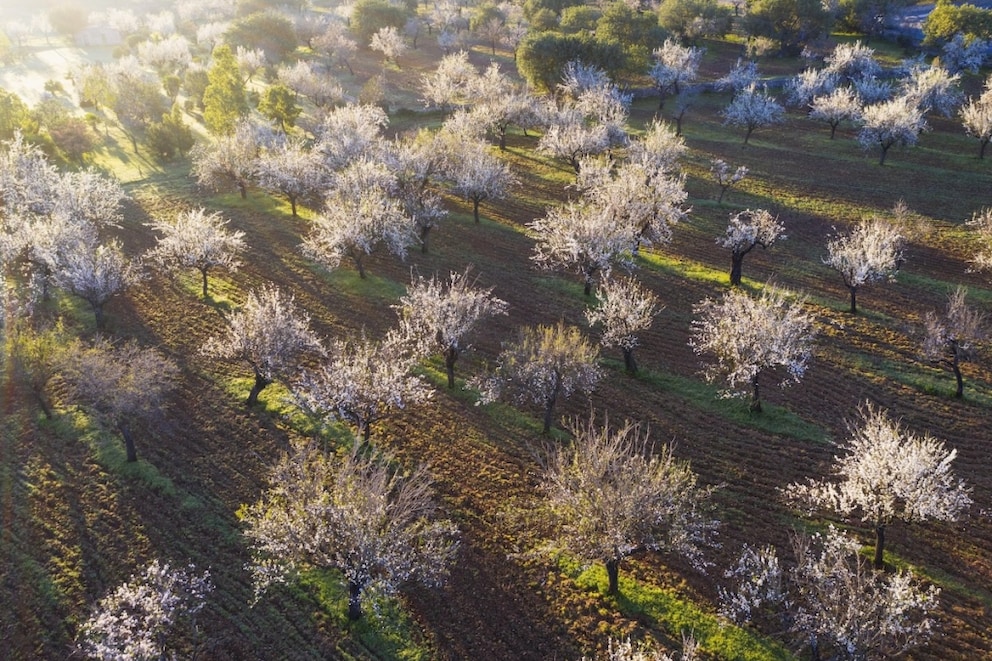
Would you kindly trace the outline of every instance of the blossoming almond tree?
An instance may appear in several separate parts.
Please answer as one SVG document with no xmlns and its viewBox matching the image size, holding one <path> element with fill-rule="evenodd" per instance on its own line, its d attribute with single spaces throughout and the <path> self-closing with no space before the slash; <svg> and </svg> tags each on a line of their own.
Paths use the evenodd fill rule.
<svg viewBox="0 0 992 661">
<path fill-rule="evenodd" d="M 717 239 L 717 245 L 731 250 L 732 264 L 730 275 L 730 285 L 740 286 L 742 278 L 742 268 L 744 257 L 757 246 L 766 249 L 780 239 L 785 239 L 784 226 L 769 212 L 763 209 L 753 210 L 748 209 L 732 216 L 726 231 L 726 235 Z"/>
<path fill-rule="evenodd" d="M 828 254 L 824 263 L 841 274 L 845 285 L 850 293 L 850 313 L 857 314 L 857 293 L 860 288 L 870 283 L 883 279 L 892 277 L 901 265 L 903 258 L 902 248 L 905 240 L 898 227 L 893 224 L 877 218 L 860 221 L 849 233 L 839 235 L 829 241 L 827 245 Z"/>
<path fill-rule="evenodd" d="M 600 344 L 604 347 L 620 347 L 623 353 L 625 368 L 632 373 L 637 372 L 637 364 L 633 354 L 634 349 L 638 344 L 637 333 L 649 328 L 654 318 L 661 310 L 658 305 L 658 297 L 631 277 L 625 278 L 608 278 L 603 282 L 596 295 L 599 305 L 594 308 L 587 308 L 586 317 L 590 325 L 602 324 L 603 328 Z"/>
<path fill-rule="evenodd" d="M 855 516 L 872 527 L 876 535 L 874 567 L 882 570 L 886 527 L 895 521 L 915 522 L 933 519 L 955 521 L 972 503 L 968 489 L 963 481 L 955 477 L 951 465 L 956 456 L 956 450 L 946 450 L 942 442 L 928 435 L 921 437 L 905 430 L 882 409 L 869 403 L 860 411 L 860 424 L 851 427 L 849 440 L 841 446 L 847 454 L 835 458 L 834 472 L 836 480 L 809 480 L 805 483 L 794 483 L 783 489 L 787 500 L 808 510 L 825 510 L 844 517 Z"/>
<path fill-rule="evenodd" d="M 949 370 L 954 374 L 956 381 L 955 397 L 962 398 L 964 390 L 961 364 L 974 359 L 977 346 L 987 335 L 985 315 L 965 303 L 967 289 L 959 285 L 948 297 L 948 304 L 942 315 L 930 310 L 924 317 L 924 329 L 923 354 L 930 361 Z"/>
<path fill-rule="evenodd" d="M 857 138 L 858 142 L 866 151 L 876 149 L 880 152 L 879 165 L 884 165 L 889 150 L 895 145 L 912 146 L 916 144 L 920 134 L 928 128 L 923 112 L 918 106 L 915 100 L 906 96 L 901 96 L 890 100 L 865 105 L 861 112 L 861 126 Z"/>
</svg>

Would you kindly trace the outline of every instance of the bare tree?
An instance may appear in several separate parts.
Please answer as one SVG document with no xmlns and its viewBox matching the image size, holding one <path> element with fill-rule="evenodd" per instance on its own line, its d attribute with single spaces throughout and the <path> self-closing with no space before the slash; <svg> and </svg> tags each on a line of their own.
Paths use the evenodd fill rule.
<svg viewBox="0 0 992 661">
<path fill-rule="evenodd" d="M 693 322 L 694 329 L 690 344 L 697 354 L 712 353 L 717 362 L 703 372 L 709 381 L 721 376 L 729 385 L 723 396 L 743 395 L 747 387 L 751 390 L 751 411 L 761 412 L 759 380 L 762 373 L 773 368 L 783 368 L 786 374 L 780 385 L 798 383 L 804 375 L 811 357 L 814 333 L 812 316 L 805 310 L 805 297 L 794 297 L 790 292 L 766 285 L 756 298 L 738 289 L 729 290 L 719 301 L 707 299 L 693 308 L 697 317 Z"/>
<path fill-rule="evenodd" d="M 590 394 L 601 376 L 601 372 L 597 366 L 598 350 L 589 343 L 578 328 L 560 322 L 553 326 L 526 327 L 522 329 L 518 340 L 505 346 L 498 359 L 494 374 L 475 379 L 472 384 L 479 388 L 481 403 L 489 403 L 505 395 L 515 402 L 523 403 L 531 402 L 543 408 L 543 432 L 550 432 L 556 403 L 560 397 L 567 397 L 577 390 Z"/>
<path fill-rule="evenodd" d="M 240 267 L 239 254 L 245 250 L 244 232 L 227 230 L 228 221 L 218 212 L 208 213 L 204 208 L 180 212 L 172 222 L 162 220 L 154 221 L 148 225 L 163 235 L 157 238 L 157 244 L 146 256 L 168 271 L 172 271 L 182 268 L 195 268 L 200 272 L 202 281 L 202 295 L 205 300 L 208 296 L 208 273 L 211 269 L 220 268 L 236 271 Z"/>
<path fill-rule="evenodd" d="M 93 346 L 80 348 L 67 358 L 67 363 L 61 377 L 66 383 L 72 399 L 91 406 L 120 432 L 125 444 L 127 462 L 138 461 L 131 425 L 136 420 L 157 413 L 164 407 L 166 398 L 178 374 L 178 367 L 154 348 L 143 348 L 133 341 L 118 345 L 114 345 L 105 340 L 98 340 Z"/>
<path fill-rule="evenodd" d="M 267 286 L 256 292 L 250 290 L 244 305 L 227 319 L 228 327 L 223 334 L 210 338 L 203 346 L 203 354 L 214 357 L 246 363 L 253 369 L 254 382 L 246 402 L 248 406 L 254 405 L 261 391 L 277 379 L 287 379 L 298 365 L 302 357 L 309 353 L 321 354 L 322 350 L 319 340 L 310 328 L 310 319 L 306 312 L 299 310 L 291 296 L 282 293 L 277 287 Z"/>
<path fill-rule="evenodd" d="M 702 569 L 705 565 L 701 547 L 710 542 L 719 523 L 709 517 L 709 499 L 713 488 L 701 488 L 688 463 L 676 459 L 670 445 L 657 449 L 646 431 L 628 421 L 616 431 L 609 430 L 608 423 L 600 427 L 592 415 L 586 424 L 574 420 L 569 427 L 573 435 L 572 444 L 554 445 L 545 466 L 542 487 L 547 498 L 545 506 L 556 530 L 556 543 L 585 561 L 603 561 L 607 569 L 609 593 L 619 592 L 619 569 L 624 559 L 650 551 L 677 552 Z"/>
<path fill-rule="evenodd" d="M 257 502 L 245 508 L 241 516 L 255 557 L 251 566 L 258 595 L 270 585 L 294 577 L 301 570 L 313 568 L 339 570 L 349 593 L 348 617 L 354 621 L 363 617 L 363 603 L 370 597 L 391 596 L 407 583 L 418 582 L 434 588 L 443 584 L 458 549 L 457 528 L 452 522 L 439 518 L 432 494 L 433 480 L 424 466 L 407 473 L 379 453 L 366 451 L 359 443 L 342 459 L 322 451 L 315 442 L 297 444 L 292 452 L 282 457 L 270 475 L 268 488 Z"/>
<path fill-rule="evenodd" d="M 313 371 L 307 372 L 293 385 L 297 398 L 305 409 L 323 420 L 341 419 L 352 426 L 366 444 L 371 437 L 372 425 L 388 416 L 393 410 L 405 408 L 408 403 L 417 404 L 431 398 L 432 392 L 421 378 L 411 374 L 416 358 L 397 334 L 391 333 L 379 342 L 365 337 L 334 341 L 329 351 L 329 357 Z"/>
<path fill-rule="evenodd" d="M 600 344 L 604 347 L 620 347 L 623 353 L 625 367 L 628 372 L 633 373 L 637 372 L 637 364 L 633 354 L 634 349 L 638 344 L 638 333 L 649 328 L 654 318 L 661 310 L 657 296 L 637 282 L 633 277 L 625 278 L 609 278 L 604 280 L 596 295 L 599 305 L 594 308 L 587 308 L 586 317 L 590 325 L 602 324 L 603 328 Z"/>
<path fill-rule="evenodd" d="M 746 131 L 743 144 L 747 144 L 753 131 L 759 128 L 782 122 L 784 118 L 784 108 L 764 90 L 758 90 L 757 85 L 753 83 L 736 93 L 729 105 L 720 112 L 724 117 L 724 124 L 744 127 Z"/>
<path fill-rule="evenodd" d="M 906 146 L 915 146 L 920 134 L 928 128 L 924 115 L 917 105 L 915 100 L 905 96 L 901 96 L 891 100 L 867 105 L 862 109 L 861 124 L 857 140 L 865 150 L 879 149 L 880 153 L 879 165 L 883 165 L 890 148 L 895 145 Z"/>
<path fill-rule="evenodd" d="M 905 240 L 898 228 L 892 224 L 880 219 L 872 218 L 858 223 L 849 233 L 839 235 L 829 241 L 827 245 L 828 254 L 824 263 L 841 274 L 845 285 L 850 293 L 850 313 L 857 314 L 857 292 L 862 287 L 876 281 L 893 277 L 903 261 L 903 254 L 902 250 Z"/>
<path fill-rule="evenodd" d="M 932 310 L 924 316 L 924 325 L 923 356 L 930 361 L 951 370 L 956 380 L 955 397 L 962 398 L 964 387 L 960 364 L 973 360 L 976 352 L 976 345 L 987 337 L 985 317 L 980 311 L 966 305 L 965 300 L 967 289 L 959 285 L 949 296 L 946 310 L 941 315 Z"/>
<path fill-rule="evenodd" d="M 467 268 L 462 274 L 452 272 L 446 282 L 440 280 L 435 276 L 428 280 L 419 275 L 407 289 L 406 295 L 399 300 L 401 305 L 396 306 L 400 315 L 400 331 L 402 336 L 414 342 L 422 353 L 429 354 L 440 350 L 444 358 L 449 388 L 455 388 L 454 366 L 461 353 L 468 348 L 466 337 L 477 324 L 487 317 L 506 313 L 507 302 L 492 296 L 493 288 L 476 288 Z"/>
<path fill-rule="evenodd" d="M 198 575 L 193 564 L 185 568 L 174 568 L 155 559 L 138 575 L 133 575 L 95 605 L 89 618 L 80 625 L 78 650 L 88 658 L 103 661 L 120 661 L 127 658 L 136 661 L 152 661 L 168 658 L 192 658 L 196 656 L 196 638 L 198 632 L 194 617 L 206 606 L 207 595 L 214 589 L 208 570 Z"/>
<path fill-rule="evenodd" d="M 744 257 L 757 246 L 767 249 L 778 240 L 787 238 L 783 233 L 785 227 L 765 209 L 748 210 L 732 215 L 724 237 L 720 237 L 716 241 L 719 246 L 731 250 L 732 264 L 730 275 L 730 285 L 740 286 L 742 278 L 742 268 Z"/>
<path fill-rule="evenodd" d="M 78 241 L 69 248 L 55 276 L 57 286 L 81 298 L 88 303 L 94 313 L 97 330 L 103 330 L 105 326 L 104 305 L 113 297 L 124 292 L 127 288 L 141 281 L 144 276 L 140 261 L 128 259 L 124 254 L 120 243 L 115 240 L 111 242 L 95 245 L 88 241 Z"/>
<path fill-rule="evenodd" d="M 833 473 L 838 477 L 835 481 L 809 479 L 806 483 L 793 483 L 784 490 L 786 499 L 809 510 L 826 510 L 844 517 L 855 516 L 872 527 L 876 536 L 874 562 L 875 569 L 884 569 L 884 530 L 894 521 L 917 522 L 931 519 L 953 521 L 973 503 L 964 482 L 954 476 L 951 465 L 956 456 L 956 450 L 947 451 L 943 443 L 927 434 L 921 437 L 903 429 L 899 421 L 892 420 L 885 411 L 869 403 L 861 408 L 859 425 L 851 425 L 849 438 L 841 447 L 847 455 L 835 458 Z"/>
<path fill-rule="evenodd" d="M 594 205 L 572 202 L 565 205 L 550 208 L 544 218 L 536 220 L 528 225 L 538 237 L 532 260 L 545 269 L 574 268 L 583 278 L 585 295 L 591 295 L 593 282 L 598 273 L 608 275 L 615 263 L 628 268 L 633 266 L 632 256 L 635 245 L 635 231 L 628 225 L 617 221 Z"/>
</svg>

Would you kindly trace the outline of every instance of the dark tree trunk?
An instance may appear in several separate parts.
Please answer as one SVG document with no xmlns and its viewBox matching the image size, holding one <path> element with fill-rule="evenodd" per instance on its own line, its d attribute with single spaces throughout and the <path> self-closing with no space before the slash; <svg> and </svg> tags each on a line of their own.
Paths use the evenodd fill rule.
<svg viewBox="0 0 992 661">
<path fill-rule="evenodd" d="M 474 221 L 477 225 L 480 221 L 479 210 L 481 199 L 473 198 L 473 213 Z"/>
<path fill-rule="evenodd" d="M 748 144 L 750 136 L 753 132 L 754 128 L 749 126 L 747 129 L 744 140 L 744 145 Z"/>
<path fill-rule="evenodd" d="M 44 395 L 41 388 L 36 387 L 32 387 L 32 394 L 39 405 L 46 419 L 49 420 L 53 419 L 53 412 Z"/>
<path fill-rule="evenodd" d="M 428 254 L 429 250 L 429 234 L 432 228 L 428 227 L 422 227 L 420 232 L 421 246 L 421 250 L 422 254 Z"/>
<path fill-rule="evenodd" d="M 584 296 L 590 296 L 592 291 L 592 277 L 587 277 L 584 282 Z"/>
<path fill-rule="evenodd" d="M 349 581 L 348 586 L 349 591 L 348 612 L 348 618 L 354 622 L 362 618 L 363 614 L 361 602 L 362 591 L 363 589 L 362 585 L 353 581 Z"/>
<path fill-rule="evenodd" d="M 271 384 L 271 380 L 266 378 L 256 371 L 255 374 L 255 380 L 245 404 L 250 407 L 257 404 L 259 393 L 266 387 Z"/>
<path fill-rule="evenodd" d="M 98 331 L 102 331 L 105 330 L 105 316 L 103 307 L 103 303 L 90 303 L 93 310 L 95 319 L 95 326 Z"/>
<path fill-rule="evenodd" d="M 873 565 L 876 570 L 884 570 L 884 551 L 885 529 L 885 525 L 877 525 L 875 529 L 876 540 L 875 547 L 875 551 Z"/>
<path fill-rule="evenodd" d="M 119 422 L 118 428 L 123 438 L 126 452 L 126 461 L 132 463 L 137 461 L 137 456 L 134 442 L 129 423 L 125 422 Z"/>
<path fill-rule="evenodd" d="M 832 122 L 830 123 L 831 127 L 831 131 L 830 138 L 832 140 L 834 139 L 836 130 L 839 124 L 839 122 Z"/>
<path fill-rule="evenodd" d="M 857 314 L 857 287 L 849 286 L 850 294 L 850 308 L 849 312 L 852 314 Z"/>
<path fill-rule="evenodd" d="M 980 160 L 983 160 L 987 145 L 988 145 L 989 141 L 990 140 L 982 140 L 980 144 L 980 151 L 979 156 Z"/>
<path fill-rule="evenodd" d="M 363 261 L 361 255 L 357 254 L 353 254 L 353 260 L 359 273 L 360 279 L 366 279 L 366 274 Z"/>
<path fill-rule="evenodd" d="M 729 185 L 720 184 L 720 192 L 718 198 L 718 204 L 722 204 L 722 201 L 729 187 Z"/>
<path fill-rule="evenodd" d="M 371 436 L 371 420 L 363 420 L 359 423 L 359 427 L 362 437 L 364 446 L 368 446 Z"/>
<path fill-rule="evenodd" d="M 247 195 L 247 186 L 244 182 L 240 182 L 237 184 L 238 186 L 241 199 L 246 199 Z"/>
<path fill-rule="evenodd" d="M 742 281 L 742 266 L 745 253 L 736 250 L 732 252 L 732 266 L 730 274 L 730 284 L 733 286 L 740 286 Z"/>
<path fill-rule="evenodd" d="M 202 298 L 207 300 L 208 296 L 208 268 L 199 268 L 202 278 Z"/>
<path fill-rule="evenodd" d="M 618 577 L 619 579 L 620 560 L 613 558 L 605 561 L 608 578 L 608 594 L 616 594 L 619 592 Z"/>
<path fill-rule="evenodd" d="M 760 413 L 762 412 L 762 406 L 760 398 L 760 390 L 759 379 L 760 373 L 754 375 L 751 380 L 752 390 L 752 400 L 750 404 L 749 409 L 751 412 Z"/>
<path fill-rule="evenodd" d="M 291 213 L 294 218 L 298 216 L 297 209 L 297 202 L 295 196 L 291 196 L 287 199 L 289 199 L 291 206 Z"/>
<path fill-rule="evenodd" d="M 506 126 L 501 126 L 499 133 L 499 147 L 500 151 L 506 151 Z"/>
<path fill-rule="evenodd" d="M 883 145 L 881 149 L 881 154 L 879 162 L 880 166 L 884 165 L 887 155 L 888 149 L 889 151 L 889 146 L 885 146 Z"/>
<path fill-rule="evenodd" d="M 445 363 L 448 381 L 448 388 L 452 390 L 455 386 L 455 379 L 454 370 L 455 364 L 458 358 L 458 351 L 454 346 L 449 346 L 444 352 Z"/>
<path fill-rule="evenodd" d="M 623 354 L 625 366 L 627 372 L 634 374 L 638 372 L 638 367 L 634 357 L 632 348 L 623 348 Z"/>
<path fill-rule="evenodd" d="M 956 380 L 956 385 L 955 398 L 963 398 L 963 379 L 960 367 L 960 363 L 956 354 L 951 362 L 951 367 Z"/>
</svg>

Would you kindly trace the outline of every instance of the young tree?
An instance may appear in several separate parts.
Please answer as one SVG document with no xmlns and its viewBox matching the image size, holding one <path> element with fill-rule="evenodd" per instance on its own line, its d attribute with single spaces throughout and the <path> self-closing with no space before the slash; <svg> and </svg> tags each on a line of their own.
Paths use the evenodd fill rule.
<svg viewBox="0 0 992 661">
<path fill-rule="evenodd" d="M 220 267 L 234 272 L 241 266 L 237 256 L 245 250 L 244 232 L 227 230 L 228 221 L 218 212 L 208 213 L 204 208 L 180 212 L 173 221 L 156 220 L 148 225 L 163 235 L 157 239 L 157 244 L 146 256 L 169 272 L 184 268 L 195 268 L 200 272 L 202 281 L 202 295 L 205 300 L 208 296 L 208 271 Z"/>
<path fill-rule="evenodd" d="M 810 105 L 810 118 L 828 123 L 831 128 L 830 140 L 834 140 L 836 129 L 842 121 L 858 121 L 861 117 L 861 103 L 854 91 L 847 87 L 838 87 L 829 94 L 815 96 Z"/>
<path fill-rule="evenodd" d="M 726 231 L 726 235 L 717 239 L 717 244 L 724 248 L 731 250 L 732 264 L 730 275 L 730 285 L 740 286 L 742 278 L 742 267 L 744 258 L 750 251 L 759 246 L 764 249 L 768 248 L 780 239 L 785 239 L 784 226 L 769 212 L 763 209 L 753 210 L 748 209 L 732 216 Z"/>
<path fill-rule="evenodd" d="M 527 225 L 538 236 L 532 260 L 544 269 L 575 268 L 583 278 L 585 295 L 591 295 L 594 279 L 598 273 L 608 275 L 615 263 L 629 269 L 633 267 L 632 253 L 635 246 L 636 229 L 619 222 L 595 205 L 572 202 L 565 205 L 550 208 L 545 217 Z"/>
<path fill-rule="evenodd" d="M 928 126 L 922 112 L 913 99 L 903 96 L 888 101 L 867 105 L 862 109 L 860 129 L 857 140 L 865 150 L 880 149 L 879 165 L 884 165 L 888 151 L 893 145 L 912 146 L 918 141 L 918 137 Z"/>
<path fill-rule="evenodd" d="M 731 103 L 720 113 L 724 116 L 724 124 L 744 127 L 746 131 L 744 139 L 744 145 L 748 143 L 750 136 L 755 129 L 784 121 L 784 108 L 775 99 L 768 95 L 767 90 L 759 91 L 754 83 L 736 93 Z"/>
<path fill-rule="evenodd" d="M 340 419 L 353 426 L 363 442 L 368 443 L 374 424 L 387 417 L 393 410 L 405 408 L 408 403 L 419 404 L 430 398 L 433 393 L 420 378 L 410 373 L 416 362 L 416 356 L 408 350 L 402 338 L 393 332 L 380 341 L 371 340 L 363 336 L 357 339 L 334 341 L 329 352 L 330 357 L 314 371 L 305 373 L 294 386 L 297 398 L 305 409 L 322 420 Z"/>
<path fill-rule="evenodd" d="M 302 112 L 302 108 L 297 104 L 296 93 L 288 87 L 280 83 L 267 86 L 259 99 L 258 110 L 262 115 L 276 124 L 283 133 L 294 127 L 297 119 Z"/>
<path fill-rule="evenodd" d="M 247 188 L 255 178 L 260 144 L 257 131 L 248 120 L 241 120 L 230 133 L 220 135 L 210 142 L 198 143 L 191 152 L 192 174 L 200 185 L 212 190 L 220 190 L 231 184 L 236 186 L 242 199 L 247 199 Z"/>
<path fill-rule="evenodd" d="M 792 483 L 783 492 L 789 501 L 808 510 L 825 510 L 844 517 L 856 517 L 873 528 L 875 535 L 874 568 L 884 569 L 884 532 L 893 521 L 920 522 L 932 519 L 954 522 L 972 503 L 965 483 L 954 476 L 951 465 L 956 456 L 956 450 L 947 451 L 943 443 L 928 434 L 921 437 L 903 429 L 899 421 L 892 420 L 885 411 L 869 403 L 860 409 L 860 424 L 851 426 L 849 439 L 841 447 L 847 455 L 835 458 L 833 471 L 837 481 L 807 479 L 806 483 Z"/>
<path fill-rule="evenodd" d="M 597 292 L 598 307 L 586 309 L 586 318 L 591 326 L 598 324 L 604 326 L 600 342 L 603 347 L 620 347 L 623 353 L 625 367 L 629 373 L 637 373 L 637 364 L 632 351 L 638 344 L 637 334 L 649 328 L 654 318 L 660 311 L 658 298 L 649 290 L 641 285 L 634 278 L 605 279 Z"/>
<path fill-rule="evenodd" d="M 850 293 L 850 313 L 857 314 L 857 293 L 860 288 L 872 282 L 893 277 L 903 261 L 902 250 L 905 240 L 897 227 L 881 219 L 874 218 L 860 222 L 847 234 L 838 235 L 827 243 L 828 256 L 824 259 L 824 263 L 841 274 L 845 285 Z"/>
<path fill-rule="evenodd" d="M 156 559 L 147 566 L 142 573 L 123 583 L 96 604 L 89 618 L 81 625 L 78 636 L 78 650 L 88 658 L 106 661 L 129 659 L 136 661 L 152 661 L 168 658 L 192 657 L 196 656 L 195 641 L 197 633 L 195 617 L 205 606 L 207 596 L 214 588 L 208 570 L 198 575 L 193 565 L 174 569 L 167 563 L 163 564 Z"/>
<path fill-rule="evenodd" d="M 304 253 L 328 268 L 337 268 L 344 257 L 352 258 L 361 278 L 366 278 L 364 259 L 382 242 L 395 255 L 404 258 L 409 247 L 416 242 L 412 221 L 404 211 L 402 203 L 391 195 L 396 183 L 395 178 L 383 164 L 362 159 L 349 166 L 337 176 L 334 190 L 326 199 L 324 211 L 314 219 L 310 232 L 304 239 L 302 247 Z"/>
<path fill-rule="evenodd" d="M 250 291 L 243 306 L 227 319 L 228 327 L 222 335 L 211 337 L 204 345 L 202 351 L 207 356 L 246 363 L 252 368 L 254 381 L 246 402 L 247 407 L 255 405 L 262 390 L 278 379 L 287 379 L 296 370 L 305 354 L 322 354 L 320 341 L 310 328 L 310 316 L 296 306 L 293 297 L 283 293 L 275 286 L 266 286 L 257 292 Z"/>
<path fill-rule="evenodd" d="M 281 143 L 261 151 L 255 163 L 255 176 L 260 187 L 272 194 L 284 197 L 290 203 L 292 216 L 297 218 L 298 204 L 303 203 L 316 208 L 321 193 L 326 189 L 330 177 L 321 154 L 307 147 L 302 140 L 289 139 Z"/>
<path fill-rule="evenodd" d="M 455 388 L 454 366 L 461 353 L 469 347 L 465 338 L 478 323 L 487 317 L 506 313 L 507 303 L 491 295 L 493 288 L 483 289 L 475 287 L 467 270 L 460 274 L 452 271 L 447 282 L 440 281 L 436 276 L 428 280 L 419 275 L 407 289 L 406 295 L 400 299 L 401 306 L 397 306 L 400 316 L 400 332 L 402 336 L 414 342 L 422 353 L 429 354 L 440 350 L 445 360 L 449 388 Z"/>
<path fill-rule="evenodd" d="M 973 230 L 978 248 L 971 261 L 972 269 L 979 271 L 985 271 L 992 270 L 992 208 L 986 207 L 973 215 L 972 219 L 965 224 Z"/>
<path fill-rule="evenodd" d="M 280 459 L 269 478 L 269 487 L 258 501 L 239 512 L 254 556 L 252 567 L 257 595 L 274 583 L 294 578 L 302 569 L 337 569 L 349 592 L 348 617 L 356 621 L 363 616 L 363 603 L 371 597 L 392 596 L 407 583 L 418 582 L 430 587 L 441 587 L 458 550 L 456 525 L 440 517 L 432 495 L 433 481 L 423 465 L 408 474 L 378 452 L 370 452 L 357 442 L 343 459 L 323 452 L 315 442 L 297 444 L 291 452 Z"/>
<path fill-rule="evenodd" d="M 58 270 L 55 274 L 56 284 L 61 288 L 81 298 L 89 304 L 94 313 L 97 330 L 103 330 L 105 326 L 104 305 L 113 297 L 124 292 L 127 288 L 136 284 L 144 277 L 140 261 L 128 259 L 124 254 L 120 243 L 115 240 L 110 242 L 96 245 L 88 241 L 78 241 L 68 247 L 68 251 L 64 254 Z"/>
<path fill-rule="evenodd" d="M 946 310 L 941 314 L 931 311 L 924 316 L 924 326 L 923 355 L 927 360 L 951 370 L 956 380 L 955 398 L 962 398 L 964 388 L 960 364 L 974 360 L 976 345 L 987 337 L 985 317 L 980 311 L 966 305 L 965 300 L 967 289 L 959 285 L 949 296 Z"/>
<path fill-rule="evenodd" d="M 971 98 L 962 106 L 960 113 L 962 124 L 968 134 L 979 140 L 980 145 L 979 158 L 983 160 L 986 148 L 992 139 L 992 84 L 992 80 L 987 80 L 982 94 L 975 98 Z"/>
<path fill-rule="evenodd" d="M 472 202 L 474 222 L 480 223 L 479 207 L 482 201 L 502 199 L 507 196 L 509 189 L 517 182 L 508 165 L 489 152 L 489 146 L 481 141 L 465 140 L 458 143 L 454 152 L 449 155 L 445 169 L 455 192 Z"/>
<path fill-rule="evenodd" d="M 244 82 L 242 81 L 234 53 L 228 45 L 223 44 L 215 48 L 213 55 L 213 62 L 208 71 L 208 83 L 203 94 L 204 121 L 210 132 L 216 136 L 224 135 L 233 131 L 243 115 L 247 113 L 248 108 L 245 98 Z"/>
<path fill-rule="evenodd" d="M 720 193 L 718 197 L 718 204 L 722 204 L 722 200 L 729 189 L 745 178 L 749 171 L 747 167 L 742 165 L 737 167 L 732 173 L 728 163 L 721 159 L 714 159 L 711 163 L 710 170 L 713 174 L 720 189 Z"/>
<path fill-rule="evenodd" d="M 72 399 L 91 406 L 112 425 L 116 428 L 123 438 L 128 462 L 137 462 L 137 454 L 131 426 L 135 421 L 159 412 L 166 405 L 166 398 L 178 374 L 178 366 L 153 348 L 143 348 L 133 341 L 115 346 L 105 340 L 98 340 L 93 346 L 80 348 L 67 358 L 67 365 L 61 377 L 67 385 Z"/>
<path fill-rule="evenodd" d="M 542 487 L 547 499 L 545 506 L 557 533 L 556 542 L 585 561 L 603 561 L 607 569 L 609 593 L 617 594 L 620 565 L 624 559 L 649 551 L 674 552 L 684 556 L 699 568 L 705 566 L 701 547 L 710 541 L 719 523 L 709 518 L 709 499 L 713 489 L 700 487 L 688 463 L 676 459 L 670 445 L 657 452 L 646 431 L 628 421 L 616 431 L 596 425 L 593 415 L 585 425 L 574 420 L 568 429 L 573 435 L 572 443 L 554 446 L 545 464 Z"/>
<path fill-rule="evenodd" d="M 721 376 L 729 385 L 723 396 L 743 395 L 748 386 L 751 390 L 750 411 L 762 411 L 759 386 L 761 373 L 774 368 L 784 368 L 786 374 L 781 383 L 783 387 L 792 382 L 798 383 L 804 375 L 811 357 L 814 334 L 813 319 L 805 309 L 805 297 L 793 297 L 791 293 L 767 285 L 756 298 L 738 289 L 729 290 L 719 301 L 707 299 L 693 308 L 697 318 L 693 321 L 694 331 L 689 343 L 697 354 L 710 353 L 716 358 L 716 364 L 708 367 L 704 373 L 709 381 Z"/>
<path fill-rule="evenodd" d="M 523 327 L 517 341 L 505 346 L 499 357 L 496 372 L 489 376 L 476 379 L 473 385 L 480 389 L 480 402 L 487 403 L 494 401 L 505 394 L 512 400 L 520 403 L 531 402 L 543 407 L 543 432 L 549 433 L 552 425 L 555 404 L 560 397 L 567 397 L 577 390 L 590 393 L 602 374 L 597 366 L 598 350 L 587 341 L 578 328 L 560 322 L 554 326 Z"/>
<path fill-rule="evenodd" d="M 671 93 L 678 94 L 683 86 L 688 84 L 695 80 L 698 74 L 698 69 L 704 50 L 700 48 L 683 46 L 671 39 L 666 39 L 662 46 L 654 50 L 653 56 L 655 61 L 649 72 L 650 77 L 659 94 L 659 113 L 663 107 L 666 96 Z"/>
</svg>

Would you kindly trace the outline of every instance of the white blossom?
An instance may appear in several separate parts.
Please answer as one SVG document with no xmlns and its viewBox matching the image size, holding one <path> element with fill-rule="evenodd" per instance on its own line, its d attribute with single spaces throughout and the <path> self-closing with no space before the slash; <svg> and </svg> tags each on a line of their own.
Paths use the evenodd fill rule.
<svg viewBox="0 0 992 661">
<path fill-rule="evenodd" d="M 828 94 L 815 96 L 810 105 L 811 109 L 809 114 L 810 118 L 828 123 L 831 128 L 831 139 L 833 139 L 837 128 L 842 121 L 858 121 L 861 117 L 861 103 L 854 91 L 847 87 L 838 87 Z"/>
<path fill-rule="evenodd" d="M 764 249 L 768 248 L 780 239 L 785 239 L 784 227 L 775 216 L 766 210 L 761 209 L 755 210 L 748 209 L 731 216 L 725 235 L 716 240 L 717 244 L 731 251 L 732 257 L 732 267 L 730 277 L 731 285 L 740 285 L 743 259 L 750 251 L 759 246 Z"/>
<path fill-rule="evenodd" d="M 949 294 L 947 307 L 942 315 L 930 310 L 924 317 L 924 336 L 922 351 L 926 359 L 940 366 L 950 369 L 956 378 L 957 388 L 954 396 L 963 398 L 963 381 L 960 364 L 975 359 L 977 345 L 987 337 L 985 314 L 965 304 L 967 289 L 960 285 Z"/>
<path fill-rule="evenodd" d="M 586 308 L 586 319 L 592 327 L 600 323 L 603 327 L 600 343 L 604 347 L 619 347 L 623 352 L 626 369 L 632 372 L 637 372 L 637 366 L 633 356 L 633 350 L 638 344 L 638 333 L 649 328 L 655 318 L 661 311 L 658 298 L 649 290 L 638 283 L 634 278 L 608 278 L 604 280 L 596 293 L 598 304 L 595 308 Z"/>
<path fill-rule="evenodd" d="M 764 90 L 759 91 L 756 85 L 752 84 L 737 91 L 731 103 L 720 112 L 724 119 L 724 124 L 744 127 L 746 131 L 744 141 L 745 145 L 755 129 L 782 122 L 784 118 L 784 108 Z"/>
<path fill-rule="evenodd" d="M 838 235 L 827 243 L 828 256 L 824 259 L 824 263 L 840 273 L 851 295 L 851 313 L 857 313 L 856 296 L 861 287 L 876 281 L 893 277 L 903 261 L 902 249 L 905 241 L 898 227 L 881 219 L 873 218 L 858 223 L 849 233 Z"/>
</svg>

